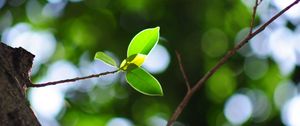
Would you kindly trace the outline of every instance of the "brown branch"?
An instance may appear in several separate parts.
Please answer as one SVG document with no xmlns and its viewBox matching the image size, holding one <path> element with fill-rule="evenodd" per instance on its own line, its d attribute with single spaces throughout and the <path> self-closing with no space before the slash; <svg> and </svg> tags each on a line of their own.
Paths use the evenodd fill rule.
<svg viewBox="0 0 300 126">
<path fill-rule="evenodd" d="M 189 80 L 183 66 L 180 54 L 176 51 L 175 50 L 177 58 L 180 69 L 181 72 L 185 82 L 187 89 L 187 91 L 190 91 L 191 89 L 190 85 Z"/>
<path fill-rule="evenodd" d="M 53 85 L 61 84 L 71 82 L 73 82 L 86 79 L 94 78 L 110 74 L 113 74 L 119 71 L 120 70 L 116 70 L 114 71 L 109 71 L 97 74 L 93 74 L 88 76 L 82 77 L 78 77 L 70 79 L 61 80 L 57 81 L 49 82 L 38 84 L 32 84 L 32 83 L 27 85 L 27 87 L 43 87 Z"/>
<path fill-rule="evenodd" d="M 178 106 L 173 114 L 169 120 L 167 124 L 167 126 L 171 126 L 176 119 L 177 119 L 184 109 L 192 96 L 193 96 L 196 91 L 200 89 L 206 80 L 207 81 L 224 63 L 231 57 L 242 47 L 247 43 L 250 42 L 248 41 L 257 35 L 257 34 L 261 32 L 269 25 L 275 20 L 288 10 L 295 5 L 299 3 L 300 0 L 295 0 L 295 1 L 285 8 L 279 12 L 270 19 L 256 30 L 256 31 L 247 35 L 244 39 L 240 41 L 238 45 L 237 45 L 226 54 L 220 61 L 213 67 L 197 82 L 195 86 L 192 87 L 190 92 L 187 93 L 181 102 Z"/>
</svg>

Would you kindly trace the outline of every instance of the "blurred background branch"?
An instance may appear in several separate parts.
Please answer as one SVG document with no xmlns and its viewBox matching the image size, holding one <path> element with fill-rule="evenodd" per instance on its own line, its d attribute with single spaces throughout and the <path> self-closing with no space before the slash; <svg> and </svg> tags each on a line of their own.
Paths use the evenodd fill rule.
<svg viewBox="0 0 300 126">
<path fill-rule="evenodd" d="M 255 0 L 238 0 L 234 1 L 226 0 L 137 0 L 0 0 L 0 37 L 2 42 L 13 47 L 22 47 L 36 56 L 31 70 L 32 82 L 37 84 L 62 79 L 83 76 L 116 70 L 94 59 L 94 55 L 98 50 L 103 50 L 117 61 L 126 57 L 125 53 L 132 36 L 143 29 L 151 27 L 160 26 L 162 39 L 151 53 L 142 67 L 151 72 L 161 83 L 164 90 L 164 97 L 147 97 L 136 92 L 126 83 L 123 73 L 111 74 L 103 77 L 73 82 L 65 85 L 47 86 L 43 88 L 31 88 L 27 90 L 27 97 L 36 115 L 43 126 L 96 126 L 133 126 L 137 125 L 148 126 L 165 126 L 186 92 L 185 80 L 178 66 L 177 55 L 172 51 L 177 49 L 182 57 L 181 63 L 187 76 L 191 89 L 199 80 L 199 75 L 203 75 L 212 68 L 226 53 L 230 47 L 234 47 L 249 34 Z M 300 125 L 299 118 L 299 112 L 300 96 L 299 92 L 300 72 L 300 43 L 300 7 L 299 3 L 288 10 L 252 39 L 214 73 L 198 91 L 193 94 L 193 99 L 186 106 L 184 111 L 173 125 L 204 125 L 209 126 L 232 125 Z M 265 0 L 259 1 L 253 25 L 253 33 L 278 12 L 291 4 L 295 0 Z"/>
<path fill-rule="evenodd" d="M 191 91 L 189 90 L 184 98 L 178 106 L 174 113 L 168 122 L 167 126 L 171 126 L 178 117 L 182 112 L 192 96 L 193 96 L 195 92 L 201 88 L 204 83 L 231 57 L 241 48 L 246 44 L 254 37 L 261 32 L 269 25 L 273 22 L 284 13 L 294 6 L 295 5 L 299 3 L 299 0 L 296 0 L 288 6 L 279 12 L 275 15 L 268 21 L 258 28 L 256 31 L 252 32 L 252 30 L 254 26 L 255 17 L 258 5 L 261 3 L 256 0 L 253 9 L 253 13 L 251 21 L 250 28 L 248 35 L 242 40 L 232 49 L 224 56 L 218 61 L 216 65 L 209 70 L 191 89 Z M 184 77 L 185 79 L 185 75 L 183 75 Z"/>
<path fill-rule="evenodd" d="M 175 51 L 177 59 L 179 66 L 180 70 L 184 79 L 187 89 L 188 92 L 191 90 L 189 80 L 186 73 L 182 63 L 182 60 L 180 55 L 179 52 L 176 51 L 176 53 Z"/>
</svg>

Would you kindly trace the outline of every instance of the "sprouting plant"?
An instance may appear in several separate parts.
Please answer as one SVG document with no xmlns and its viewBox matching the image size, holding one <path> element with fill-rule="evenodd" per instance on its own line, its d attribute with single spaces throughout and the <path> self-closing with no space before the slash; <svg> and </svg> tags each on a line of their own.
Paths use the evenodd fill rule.
<svg viewBox="0 0 300 126">
<path fill-rule="evenodd" d="M 137 34 L 131 41 L 128 47 L 127 54 L 127 58 L 123 60 L 121 64 L 117 65 L 116 61 L 108 55 L 102 52 L 98 52 L 95 54 L 95 58 L 104 62 L 105 63 L 118 69 L 113 71 L 109 71 L 101 73 L 80 77 L 49 82 L 37 84 L 30 83 L 26 85 L 29 87 L 43 87 L 53 85 L 66 83 L 81 80 L 98 77 L 110 74 L 113 74 L 117 72 L 126 72 L 126 81 L 136 90 L 146 95 L 155 96 L 163 96 L 163 91 L 160 84 L 158 80 L 145 70 L 141 66 L 147 57 L 150 52 L 155 46 L 158 42 L 159 38 L 159 26 L 154 28 L 149 28 L 142 31 Z"/>
<path fill-rule="evenodd" d="M 154 27 L 156 28 L 149 28 L 142 31 L 137 34 L 131 41 L 128 47 L 127 52 L 127 58 L 123 60 L 121 64 L 117 65 L 116 61 L 111 57 L 103 52 L 97 52 L 95 55 L 95 59 L 101 60 L 102 61 L 108 65 L 118 68 L 118 72 L 119 71 L 125 72 L 126 76 L 126 81 L 136 90 L 146 95 L 155 96 L 161 96 L 163 95 L 163 91 L 160 84 L 158 80 L 145 70 L 141 67 L 150 51 L 153 49 L 158 42 L 159 38 L 159 27 Z"/>
</svg>

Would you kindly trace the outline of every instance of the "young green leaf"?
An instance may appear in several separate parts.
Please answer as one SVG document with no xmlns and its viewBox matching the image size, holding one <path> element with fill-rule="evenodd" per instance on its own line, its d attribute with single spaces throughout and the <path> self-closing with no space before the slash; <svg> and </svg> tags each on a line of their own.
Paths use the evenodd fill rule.
<svg viewBox="0 0 300 126">
<path fill-rule="evenodd" d="M 160 27 L 154 27 L 156 28 L 152 28 L 146 29 L 138 33 L 131 41 L 128 47 L 127 53 L 127 57 L 128 57 L 135 54 L 141 54 L 148 55 L 148 54 L 157 43 L 159 39 L 159 31 Z"/>
<path fill-rule="evenodd" d="M 130 56 L 124 60 L 122 62 L 120 66 L 121 69 L 125 71 L 127 70 L 128 65 L 133 64 L 138 67 L 140 67 L 144 62 L 146 58 L 146 55 L 140 54 L 137 54 Z"/>
<path fill-rule="evenodd" d="M 94 58 L 102 61 L 105 63 L 114 67 L 117 67 L 117 65 L 114 59 L 108 55 L 103 52 L 98 52 L 96 53 Z"/>
<path fill-rule="evenodd" d="M 163 91 L 159 82 L 150 74 L 141 68 L 139 67 L 136 68 L 131 70 L 126 73 L 126 79 L 129 84 L 136 90 L 146 95 L 155 96 L 161 96 L 163 95 Z"/>
</svg>

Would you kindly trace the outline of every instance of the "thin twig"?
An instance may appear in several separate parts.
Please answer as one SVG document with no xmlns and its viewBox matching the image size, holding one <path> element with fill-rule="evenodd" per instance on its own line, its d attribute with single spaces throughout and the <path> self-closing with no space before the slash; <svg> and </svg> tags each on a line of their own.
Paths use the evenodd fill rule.
<svg viewBox="0 0 300 126">
<path fill-rule="evenodd" d="M 247 35 L 243 40 L 242 39 L 238 45 L 237 45 L 226 54 L 222 59 L 218 61 L 218 63 L 207 72 L 195 85 L 195 86 L 192 87 L 190 92 L 188 92 L 176 109 L 175 111 L 169 120 L 167 124 L 167 126 L 171 126 L 174 122 L 179 116 L 182 112 L 183 110 L 186 106 L 190 99 L 194 94 L 196 91 L 200 89 L 206 80 L 208 80 L 222 65 L 242 47 L 247 43 L 248 43 L 250 39 L 251 39 L 259 33 L 261 32 L 269 25 L 275 20 L 288 10 L 295 5 L 299 3 L 300 0 L 295 0 L 295 1 L 285 8 L 279 12 L 270 19 L 256 30 L 256 31 L 252 33 Z"/>
<path fill-rule="evenodd" d="M 189 80 L 183 66 L 180 54 L 176 51 L 175 51 L 177 58 L 180 69 L 181 72 L 185 82 L 187 89 L 187 91 L 190 91 L 191 90 Z"/>
<path fill-rule="evenodd" d="M 253 11 L 250 25 L 250 29 L 249 34 L 252 34 L 254 26 L 256 14 L 258 5 L 262 2 L 260 1 L 259 3 L 259 0 L 255 0 L 255 4 L 253 8 Z"/>
<path fill-rule="evenodd" d="M 29 84 L 26 86 L 31 87 L 43 87 L 53 85 L 61 84 L 71 82 L 73 82 L 86 79 L 94 78 L 110 74 L 113 74 L 119 71 L 120 70 L 117 70 L 113 71 L 109 71 L 97 74 L 93 74 L 88 76 L 82 77 L 78 77 L 70 79 L 61 80 L 57 81 L 49 82 L 38 84 Z"/>
</svg>

